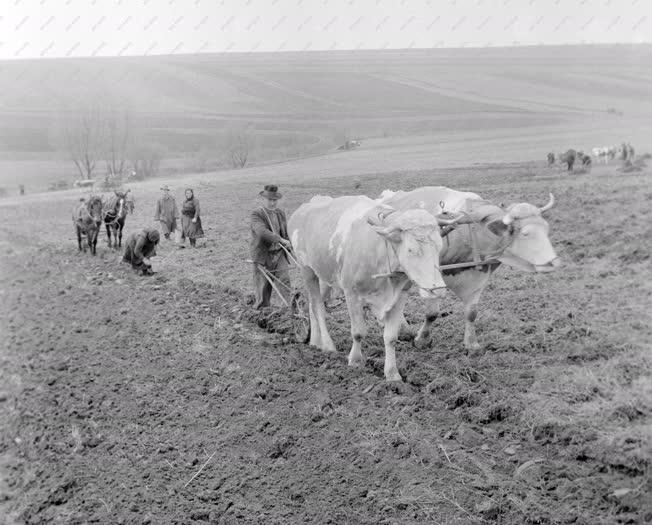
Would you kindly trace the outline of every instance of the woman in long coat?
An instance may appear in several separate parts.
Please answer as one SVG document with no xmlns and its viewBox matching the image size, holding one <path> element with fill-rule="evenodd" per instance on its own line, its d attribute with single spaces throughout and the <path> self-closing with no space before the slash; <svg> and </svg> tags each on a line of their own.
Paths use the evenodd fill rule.
<svg viewBox="0 0 652 525">
<path fill-rule="evenodd" d="M 199 201 L 194 197 L 194 193 L 192 189 L 188 188 L 185 192 L 185 196 L 186 198 L 181 208 L 182 243 L 187 236 L 191 246 L 196 247 L 196 239 L 204 236 L 204 233 L 201 222 Z"/>
</svg>

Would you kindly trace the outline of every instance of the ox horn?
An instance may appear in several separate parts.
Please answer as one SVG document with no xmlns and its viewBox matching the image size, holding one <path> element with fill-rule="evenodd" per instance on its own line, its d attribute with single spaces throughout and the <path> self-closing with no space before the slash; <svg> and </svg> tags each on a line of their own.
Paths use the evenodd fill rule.
<svg viewBox="0 0 652 525">
<path fill-rule="evenodd" d="M 396 209 L 390 206 L 385 205 L 382 210 L 378 212 L 378 217 L 380 221 L 385 221 L 386 217 L 395 212 L 396 212 Z"/>
<path fill-rule="evenodd" d="M 381 210 L 377 214 L 377 218 L 371 217 L 367 217 L 367 222 L 372 226 L 383 226 L 383 223 L 387 216 L 396 211 L 396 209 L 390 206 L 384 205 Z"/>
<path fill-rule="evenodd" d="M 436 216 L 437 223 L 438 221 L 439 226 L 447 226 L 452 225 L 457 223 L 462 224 L 466 224 L 474 222 L 469 215 L 461 211 L 458 216 L 451 219 L 446 219 L 440 216 Z"/>
<path fill-rule="evenodd" d="M 549 210 L 553 207 L 555 203 L 555 199 L 553 194 L 551 192 L 549 195 L 549 200 L 547 204 L 539 209 L 540 213 L 543 213 Z"/>
</svg>

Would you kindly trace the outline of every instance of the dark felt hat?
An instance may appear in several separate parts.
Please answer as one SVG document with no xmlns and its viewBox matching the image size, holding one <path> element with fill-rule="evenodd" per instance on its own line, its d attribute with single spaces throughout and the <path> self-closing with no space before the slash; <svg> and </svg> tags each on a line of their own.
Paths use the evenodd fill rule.
<svg viewBox="0 0 652 525">
<path fill-rule="evenodd" d="M 265 185 L 263 191 L 259 192 L 260 196 L 270 199 L 278 199 L 282 198 L 282 194 L 278 192 L 278 186 L 274 185 Z"/>
</svg>

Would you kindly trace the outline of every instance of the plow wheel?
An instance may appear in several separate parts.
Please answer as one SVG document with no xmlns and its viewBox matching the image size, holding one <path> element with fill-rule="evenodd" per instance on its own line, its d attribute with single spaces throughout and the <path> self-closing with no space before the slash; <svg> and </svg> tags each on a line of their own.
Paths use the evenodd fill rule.
<svg viewBox="0 0 652 525">
<path fill-rule="evenodd" d="M 309 305 L 307 298 L 297 291 L 292 300 L 291 309 L 293 320 L 293 335 L 296 342 L 301 343 L 307 343 L 310 338 L 310 328 Z"/>
</svg>

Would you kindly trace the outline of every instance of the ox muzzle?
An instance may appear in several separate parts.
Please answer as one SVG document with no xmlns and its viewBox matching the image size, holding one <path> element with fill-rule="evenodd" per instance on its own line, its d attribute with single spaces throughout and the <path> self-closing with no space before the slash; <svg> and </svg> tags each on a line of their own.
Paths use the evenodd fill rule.
<svg viewBox="0 0 652 525">
<path fill-rule="evenodd" d="M 533 265 L 536 273 L 547 273 L 555 271 L 563 266 L 563 264 L 560 257 L 556 257 L 556 258 L 549 262 L 543 265 Z"/>
<path fill-rule="evenodd" d="M 544 264 L 535 264 L 508 252 L 504 252 L 503 255 L 497 258 L 500 262 L 510 267 L 531 273 L 547 273 L 555 271 L 561 267 L 562 267 L 562 261 L 558 256 Z"/>
</svg>

